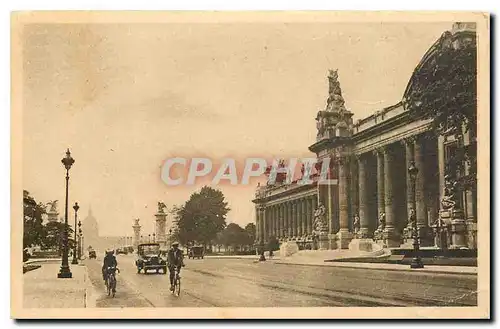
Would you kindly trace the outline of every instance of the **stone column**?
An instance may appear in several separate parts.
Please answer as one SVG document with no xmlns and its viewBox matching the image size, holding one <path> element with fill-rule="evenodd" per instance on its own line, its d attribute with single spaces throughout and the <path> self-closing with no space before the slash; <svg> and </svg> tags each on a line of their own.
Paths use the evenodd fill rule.
<svg viewBox="0 0 500 329">
<path fill-rule="evenodd" d="M 282 221 L 281 212 L 281 204 L 278 204 L 276 207 L 276 227 L 275 229 L 276 233 L 276 237 L 281 237 L 281 219 Z"/>
<path fill-rule="evenodd" d="M 55 209 L 50 209 L 47 213 L 48 218 L 47 218 L 49 222 L 54 222 L 54 223 L 58 221 L 58 216 L 59 214 L 57 210 Z"/>
<path fill-rule="evenodd" d="M 318 205 L 318 202 L 317 195 L 311 199 L 312 206 L 311 225 L 311 231 L 313 231 L 315 230 L 314 223 L 315 218 L 314 217 L 314 212 L 315 212 Z"/>
<path fill-rule="evenodd" d="M 276 207 L 276 212 L 275 229 L 275 234 L 276 238 L 279 238 L 280 236 L 280 229 L 279 231 L 280 223 L 280 204 L 277 204 Z"/>
<path fill-rule="evenodd" d="M 306 235 L 310 235 L 312 231 L 311 228 L 311 220 L 312 214 L 311 203 L 311 199 L 312 198 L 308 197 L 306 199 Z"/>
<path fill-rule="evenodd" d="M 256 205 L 255 210 L 255 217 L 256 235 L 256 243 L 260 238 L 260 212 L 259 207 L 260 206 Z"/>
<path fill-rule="evenodd" d="M 407 218 L 405 218 L 406 224 L 406 231 L 411 232 L 409 217 L 411 210 L 413 207 L 412 201 L 414 192 L 411 187 L 412 185 L 410 176 L 408 173 L 408 169 L 414 159 L 414 145 L 415 137 L 408 137 L 403 142 L 405 147 L 406 171 L 405 169 L 406 175 L 406 189 L 407 211 Z M 406 237 L 409 239 L 412 237 L 408 236 Z"/>
<path fill-rule="evenodd" d="M 137 251 L 138 244 L 140 244 L 140 238 L 141 226 L 139 223 L 139 219 L 137 219 L 134 221 L 134 225 L 132 227 L 134 232 L 134 236 L 133 245 L 135 251 Z"/>
<path fill-rule="evenodd" d="M 385 150 L 384 165 L 385 177 L 384 181 L 385 197 L 384 201 L 385 205 L 385 212 L 386 226 L 384 231 L 384 235 L 385 245 L 388 247 L 400 247 L 400 240 L 398 234 L 396 230 L 395 220 L 395 216 L 393 183 L 392 173 L 394 173 L 394 155 L 389 144 Z"/>
<path fill-rule="evenodd" d="M 300 237 L 302 234 L 302 220 L 303 222 L 302 213 L 302 207 L 303 209 L 302 199 L 298 199 L 297 202 L 297 237 Z"/>
<path fill-rule="evenodd" d="M 371 236 L 369 226 L 368 209 L 367 202 L 368 198 L 366 186 L 366 158 L 362 154 L 357 157 L 358 165 L 359 197 L 359 211 L 360 225 L 360 229 L 359 233 L 361 238 L 366 238 Z"/>
<path fill-rule="evenodd" d="M 349 231 L 348 193 L 349 189 L 347 178 L 347 169 L 348 163 L 346 157 L 338 158 L 338 162 L 339 198 L 339 224 L 340 228 L 338 233 L 339 243 L 338 247 L 341 249 L 346 249 L 349 247 L 349 243 L 352 237 Z"/>
<path fill-rule="evenodd" d="M 424 141 L 423 136 L 418 136 L 415 140 L 414 152 L 415 161 L 415 165 L 418 169 L 415 188 L 416 212 L 417 224 L 420 240 L 420 246 L 428 246 L 433 244 L 433 243 L 429 229 L 428 220 L 428 215 L 426 198 L 425 187 L 425 177 L 426 169 L 423 145 Z"/>
<path fill-rule="evenodd" d="M 157 242 L 163 247 L 167 247 L 166 230 L 166 218 L 167 214 L 163 212 L 163 210 L 159 211 L 155 214 L 156 220 L 156 242 Z"/>
<path fill-rule="evenodd" d="M 292 200 L 292 237 L 294 237 L 294 239 L 297 235 L 297 203 L 295 199 L 293 202 Z"/>
<path fill-rule="evenodd" d="M 262 224 L 263 230 L 263 238 L 262 242 L 264 243 L 267 241 L 268 235 L 268 225 L 269 211 L 268 207 L 264 206 L 263 212 L 262 214 L 262 218 L 263 226 Z"/>
<path fill-rule="evenodd" d="M 275 211 L 275 206 L 270 206 L 269 221 L 269 231 L 268 238 L 274 235 L 274 229 Z"/>
<path fill-rule="evenodd" d="M 302 202 L 302 211 L 301 215 L 302 221 L 301 219 L 302 229 L 301 228 L 302 233 L 301 236 L 303 236 L 307 235 L 307 198 L 303 198 L 301 202 Z"/>
<path fill-rule="evenodd" d="M 289 240 L 293 235 L 293 228 L 292 211 L 293 209 L 291 201 L 287 202 L 287 236 Z"/>
<path fill-rule="evenodd" d="M 286 221 L 286 203 L 282 203 L 281 206 L 281 237 L 284 238 L 285 238 L 286 234 L 286 228 L 287 230 Z"/>
<path fill-rule="evenodd" d="M 380 148 L 375 151 L 375 153 L 377 160 L 377 219 L 380 218 L 380 214 L 385 213 L 385 187 L 384 189 L 385 177 L 384 165 L 385 157 L 385 150 L 382 148 Z M 377 220 L 377 227 L 379 224 L 378 219 Z"/>
<path fill-rule="evenodd" d="M 276 206 L 278 214 L 278 216 L 276 220 L 276 237 L 281 238 L 281 219 L 282 221 L 281 212 L 281 203 Z"/>
</svg>

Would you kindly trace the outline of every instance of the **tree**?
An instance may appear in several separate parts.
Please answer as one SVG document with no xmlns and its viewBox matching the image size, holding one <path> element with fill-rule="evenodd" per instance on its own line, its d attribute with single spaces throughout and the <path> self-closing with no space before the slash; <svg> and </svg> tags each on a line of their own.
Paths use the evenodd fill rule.
<svg viewBox="0 0 500 329">
<path fill-rule="evenodd" d="M 242 227 L 235 223 L 230 223 L 222 232 L 220 237 L 220 241 L 225 247 L 230 246 L 236 251 L 239 247 L 243 245 L 247 245 L 248 237 L 248 233 Z"/>
<path fill-rule="evenodd" d="M 60 255 L 62 251 L 63 240 L 64 236 L 63 236 L 65 225 L 63 222 L 48 222 L 44 227 L 44 235 L 42 241 L 42 246 L 47 249 L 59 250 L 58 251 Z M 74 231 L 69 224 L 67 228 L 68 232 L 68 248 L 70 249 L 74 248 L 75 242 L 73 238 Z"/>
<path fill-rule="evenodd" d="M 41 203 L 37 203 L 28 191 L 24 190 L 23 193 L 23 248 L 24 248 L 36 245 L 41 245 L 44 234 L 44 229 L 42 224 L 43 220 L 42 216 L 46 213 L 46 209 L 45 205 Z"/>
<path fill-rule="evenodd" d="M 247 237 L 246 244 L 251 245 L 252 245 L 255 243 L 256 237 L 256 227 L 254 223 L 248 223 L 244 228 L 247 234 Z"/>
<path fill-rule="evenodd" d="M 189 200 L 181 207 L 177 211 L 177 215 L 179 230 L 179 239 L 181 243 L 186 244 L 192 241 L 203 243 L 205 246 L 215 239 L 218 232 L 222 231 L 226 226 L 226 216 L 230 209 L 226 201 L 222 192 L 205 185 L 200 191 L 191 195 Z"/>
<path fill-rule="evenodd" d="M 268 242 L 267 246 L 269 251 L 274 251 L 279 249 L 279 243 L 278 239 L 274 236 L 271 236 L 268 241 Z"/>
<path fill-rule="evenodd" d="M 453 42 L 451 34 L 447 31 L 432 49 L 432 55 L 419 67 L 415 71 L 405 96 L 405 102 L 411 116 L 415 118 L 431 119 L 431 129 L 435 135 L 454 136 L 458 142 L 456 151 L 447 159 L 446 168 L 447 178 L 458 181 L 462 189 L 476 189 L 477 157 L 477 148 L 475 139 L 477 135 L 477 49 L 475 37 L 459 39 Z M 470 145 L 464 145 L 462 135 L 467 132 L 472 136 Z M 469 170 L 465 175 L 465 167 L 467 163 Z"/>
</svg>

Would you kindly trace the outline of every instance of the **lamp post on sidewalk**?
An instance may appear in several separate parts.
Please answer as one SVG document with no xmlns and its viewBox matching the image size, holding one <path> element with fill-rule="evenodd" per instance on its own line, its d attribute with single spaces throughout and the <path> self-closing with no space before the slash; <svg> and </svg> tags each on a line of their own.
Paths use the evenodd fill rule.
<svg viewBox="0 0 500 329">
<path fill-rule="evenodd" d="M 73 207 L 73 208 L 75 211 L 75 216 L 74 235 L 74 240 L 73 257 L 72 264 L 76 265 L 77 263 L 78 265 L 77 254 L 77 213 L 79 209 L 79 206 L 77 202 L 76 201 Z"/>
<path fill-rule="evenodd" d="M 82 243 L 82 236 L 81 221 L 79 221 L 78 224 L 78 257 L 81 261 L 82 257 L 82 248 L 83 250 Z"/>
<path fill-rule="evenodd" d="M 65 205 L 65 220 L 64 224 L 65 224 L 63 232 L 63 250 L 62 261 L 59 273 L 58 274 L 58 278 L 72 278 L 72 274 L 69 266 L 68 259 L 68 198 L 69 173 L 71 167 L 75 161 L 71 156 L 69 149 L 67 149 L 66 156 L 61 160 L 66 170 L 66 182 Z"/>
<path fill-rule="evenodd" d="M 419 241 L 419 234 L 417 225 L 416 214 L 416 203 L 415 192 L 416 180 L 418 172 L 418 168 L 416 168 L 414 160 L 413 162 L 412 160 L 408 169 L 408 173 L 410 177 L 412 195 L 411 193 L 412 208 L 410 212 L 410 220 L 412 223 L 412 229 L 414 253 L 414 257 L 410 264 L 410 268 L 423 268 L 424 266 L 420 256 Z"/>
</svg>

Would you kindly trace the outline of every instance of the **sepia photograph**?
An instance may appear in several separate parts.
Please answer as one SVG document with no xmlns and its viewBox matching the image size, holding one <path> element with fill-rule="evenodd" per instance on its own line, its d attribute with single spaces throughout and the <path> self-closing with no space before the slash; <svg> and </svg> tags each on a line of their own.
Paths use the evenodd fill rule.
<svg viewBox="0 0 500 329">
<path fill-rule="evenodd" d="M 401 319 L 459 318 L 486 319 L 490 317 L 490 73 L 490 14 L 437 12 L 36 12 L 11 13 L 11 72 L 12 76 L 11 141 L 11 317 L 19 319 L 61 318 L 166 319 L 178 318 L 349 319 L 378 318 Z"/>
</svg>

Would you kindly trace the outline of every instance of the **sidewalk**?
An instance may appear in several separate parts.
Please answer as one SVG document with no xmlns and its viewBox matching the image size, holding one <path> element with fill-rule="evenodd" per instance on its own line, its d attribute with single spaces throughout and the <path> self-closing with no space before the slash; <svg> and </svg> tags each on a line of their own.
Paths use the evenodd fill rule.
<svg viewBox="0 0 500 329">
<path fill-rule="evenodd" d="M 465 266 L 448 266 L 428 265 L 421 269 L 412 269 L 407 265 L 398 264 L 351 262 L 341 262 L 325 261 L 325 257 L 324 253 L 304 253 L 297 255 L 293 255 L 289 257 L 281 257 L 277 255 L 270 258 L 266 255 L 266 261 L 274 261 L 275 264 L 288 265 L 314 266 L 351 268 L 393 271 L 417 272 L 421 273 L 450 274 L 477 275 L 478 271 L 477 267 Z M 259 256 L 253 255 L 212 255 L 204 257 L 210 259 L 245 259 L 258 261 Z"/>
<path fill-rule="evenodd" d="M 88 293 L 88 283 L 86 266 L 80 265 L 70 265 L 73 278 L 69 279 L 62 279 L 56 278 L 60 267 L 60 263 L 43 263 L 41 268 L 28 272 L 23 275 L 23 298 L 24 308 L 81 308 L 88 307 L 87 303 Z"/>
<path fill-rule="evenodd" d="M 34 258 L 29 260 L 23 263 L 26 265 L 30 264 L 43 263 L 58 263 L 60 264 L 62 260 L 61 258 Z"/>
<path fill-rule="evenodd" d="M 327 262 L 319 260 L 289 259 L 287 258 L 282 260 L 277 261 L 276 264 L 312 266 L 342 267 L 347 268 L 354 268 L 378 270 L 401 271 L 425 273 L 461 274 L 472 275 L 477 275 L 477 267 L 461 266 L 444 266 L 428 265 L 421 269 L 411 269 L 408 265 L 376 263 L 353 263 L 331 262 Z"/>
<path fill-rule="evenodd" d="M 258 260 L 260 256 L 254 255 L 205 255 L 204 257 L 208 259 L 243 259 Z M 278 256 L 274 256 L 270 259 L 268 255 L 266 255 L 266 260 L 278 260 L 281 258 Z"/>
</svg>

